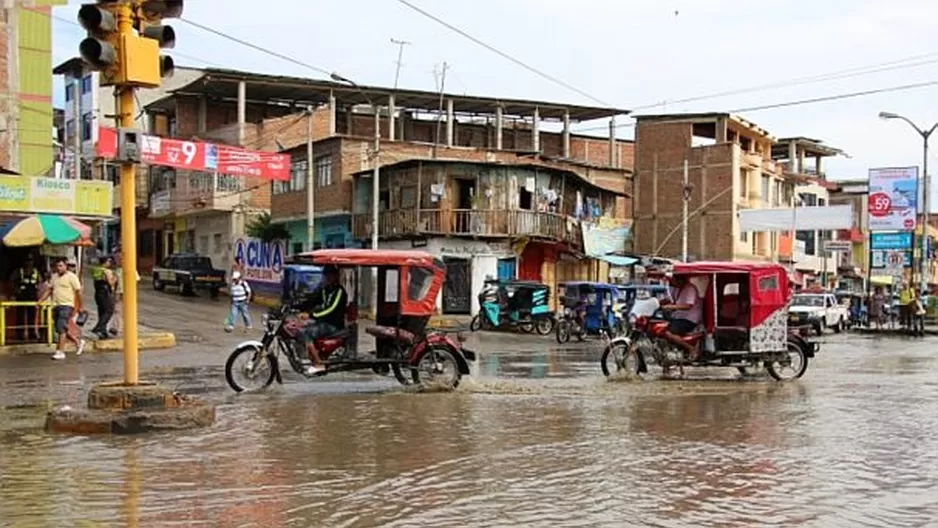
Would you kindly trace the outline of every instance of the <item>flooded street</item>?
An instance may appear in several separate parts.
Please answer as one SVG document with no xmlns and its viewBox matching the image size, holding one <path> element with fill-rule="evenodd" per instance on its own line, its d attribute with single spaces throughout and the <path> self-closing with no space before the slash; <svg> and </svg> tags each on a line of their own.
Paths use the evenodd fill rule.
<svg viewBox="0 0 938 528">
<path fill-rule="evenodd" d="M 236 396 L 223 385 L 223 346 L 185 345 L 176 350 L 144 354 L 144 375 L 219 402 L 217 424 L 210 430 L 136 437 L 72 437 L 47 435 L 41 428 L 45 409 L 59 402 L 81 402 L 88 384 L 120 372 L 120 355 L 95 356 L 53 365 L 44 357 L 0 358 L 2 409 L 0 413 L 0 525 L 5 526 L 551 526 L 929 526 L 938 518 L 938 440 L 935 435 L 938 382 L 935 339 L 874 338 L 851 335 L 830 336 L 802 381 L 783 385 L 763 379 L 740 381 L 734 371 L 692 371 L 688 380 L 605 381 L 600 374 L 597 344 L 557 349 L 551 338 L 484 335 L 468 343 L 481 354 L 475 372 L 456 393 L 418 394 L 403 389 L 388 378 L 351 375 L 302 384 L 293 376 L 265 393 Z"/>
</svg>

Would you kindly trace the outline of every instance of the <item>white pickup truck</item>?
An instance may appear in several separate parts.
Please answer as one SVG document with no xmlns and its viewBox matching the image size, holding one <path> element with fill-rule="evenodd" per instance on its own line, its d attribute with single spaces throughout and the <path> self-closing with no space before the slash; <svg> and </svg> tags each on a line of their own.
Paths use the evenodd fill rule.
<svg viewBox="0 0 938 528">
<path fill-rule="evenodd" d="M 840 332 L 849 321 L 849 313 L 847 307 L 838 303 L 835 295 L 827 293 L 800 293 L 793 296 L 789 309 L 789 326 L 811 326 L 818 335 L 822 335 L 825 329 L 830 328 L 836 332 Z"/>
</svg>

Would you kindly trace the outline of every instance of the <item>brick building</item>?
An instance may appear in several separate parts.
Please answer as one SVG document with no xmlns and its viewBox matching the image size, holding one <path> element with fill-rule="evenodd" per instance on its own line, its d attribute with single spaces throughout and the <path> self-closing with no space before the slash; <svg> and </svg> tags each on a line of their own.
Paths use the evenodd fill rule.
<svg viewBox="0 0 938 528">
<path fill-rule="evenodd" d="M 314 247 L 358 247 L 369 244 L 370 232 L 353 229 L 353 202 L 369 198 L 353 191 L 353 176 L 374 167 L 374 135 L 376 119 L 380 130 L 379 166 L 388 166 L 415 160 L 482 162 L 493 164 L 528 164 L 572 173 L 592 186 L 619 197 L 613 200 L 617 216 L 628 217 L 633 143 L 613 137 L 601 138 L 572 134 L 571 123 L 614 118 L 626 111 L 535 101 L 510 100 L 364 86 L 301 78 L 263 75 L 230 70 L 206 69 L 198 79 L 176 89 L 171 95 L 146 107 L 158 135 L 208 140 L 239 145 L 256 150 L 283 151 L 292 155 L 292 179 L 263 187 L 263 182 L 225 180 L 224 189 L 219 187 L 221 176 L 180 175 L 170 170 L 154 181 L 150 212 L 174 219 L 173 243 L 212 255 L 217 262 L 226 252 L 215 244 L 244 228 L 242 218 L 268 205 L 274 222 L 284 224 L 291 234 L 289 251 L 296 252 Z M 307 150 L 311 127 L 313 140 L 314 220 L 311 241 L 307 208 Z M 229 230 L 221 229 L 223 221 L 209 222 L 209 218 L 232 217 Z M 542 131 L 545 122 L 554 122 L 558 132 Z M 193 183 L 195 178 L 214 178 L 213 185 Z M 558 255 L 537 258 L 557 260 Z"/>
</svg>

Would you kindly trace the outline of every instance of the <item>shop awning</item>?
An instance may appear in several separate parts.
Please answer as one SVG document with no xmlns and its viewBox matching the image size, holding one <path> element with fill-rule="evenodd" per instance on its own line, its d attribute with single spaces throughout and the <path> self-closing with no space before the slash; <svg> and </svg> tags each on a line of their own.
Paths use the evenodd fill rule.
<svg viewBox="0 0 938 528">
<path fill-rule="evenodd" d="M 616 255 L 603 255 L 595 258 L 606 262 L 614 266 L 620 266 L 624 267 L 631 266 L 639 262 L 639 260 L 635 258 Z"/>
<path fill-rule="evenodd" d="M 895 277 L 887 275 L 888 276 L 870 276 L 870 283 L 874 285 L 887 286 L 894 285 Z"/>
</svg>

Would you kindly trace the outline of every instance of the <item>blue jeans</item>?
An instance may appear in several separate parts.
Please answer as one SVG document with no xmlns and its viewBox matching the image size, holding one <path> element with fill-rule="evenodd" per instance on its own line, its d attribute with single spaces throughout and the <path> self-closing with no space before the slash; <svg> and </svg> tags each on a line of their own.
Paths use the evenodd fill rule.
<svg viewBox="0 0 938 528">
<path fill-rule="evenodd" d="M 229 314 L 225 322 L 225 327 L 233 327 L 237 321 L 239 314 L 243 320 L 244 325 L 248 328 L 252 327 L 252 320 L 249 311 L 247 302 L 232 302 L 231 305 Z"/>
</svg>

